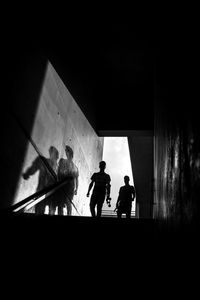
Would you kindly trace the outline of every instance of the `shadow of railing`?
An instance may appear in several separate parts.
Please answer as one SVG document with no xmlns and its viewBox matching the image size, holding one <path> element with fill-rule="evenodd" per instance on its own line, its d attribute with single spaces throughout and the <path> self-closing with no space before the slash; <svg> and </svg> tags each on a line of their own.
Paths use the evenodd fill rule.
<svg viewBox="0 0 200 300">
<path fill-rule="evenodd" d="M 72 177 L 67 177 L 67 180 L 65 177 L 65 180 L 57 182 L 56 183 L 51 185 L 51 186 L 46 187 L 40 191 L 38 191 L 35 193 L 9 207 L 4 210 L 4 212 L 8 213 L 12 213 L 13 212 L 19 214 L 19 213 L 23 213 L 25 209 L 26 209 L 28 205 L 30 209 L 32 207 L 35 205 L 40 202 L 45 200 L 52 195 L 58 190 L 62 188 L 68 181 Z M 63 192 L 77 212 L 80 215 L 77 209 L 77 208 L 73 202 L 68 196 L 64 190 Z"/>
</svg>

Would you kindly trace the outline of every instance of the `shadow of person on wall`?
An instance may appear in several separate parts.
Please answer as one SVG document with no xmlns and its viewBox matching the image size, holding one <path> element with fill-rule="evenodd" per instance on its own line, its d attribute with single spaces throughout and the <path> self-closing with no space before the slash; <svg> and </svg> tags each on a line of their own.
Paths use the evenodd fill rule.
<svg viewBox="0 0 200 300">
<path fill-rule="evenodd" d="M 129 218 L 129 220 L 131 216 L 132 202 L 134 201 L 136 194 L 135 187 L 129 184 L 130 179 L 128 175 L 124 176 L 124 181 L 125 185 L 121 187 L 120 186 L 119 195 L 116 204 L 116 209 L 118 218 L 122 218 L 121 217 L 124 212 L 126 214 L 126 218 Z"/>
<path fill-rule="evenodd" d="M 59 157 L 59 153 L 55 146 L 50 146 L 49 151 L 49 158 L 40 155 L 36 157 L 37 158 L 33 161 L 31 166 L 27 168 L 25 172 L 22 175 L 25 180 L 28 180 L 30 176 L 34 175 L 37 171 L 39 171 L 38 182 L 37 187 L 35 192 L 40 191 L 46 187 L 48 187 L 53 184 L 57 181 L 57 170 L 58 166 L 57 161 Z M 52 208 L 52 202 L 50 197 L 50 199 L 46 198 L 48 199 L 41 201 L 35 205 L 35 213 L 40 215 L 45 213 L 45 209 L 46 205 L 49 205 L 49 209 L 51 212 Z"/>
<path fill-rule="evenodd" d="M 73 149 L 68 145 L 65 145 L 65 153 L 67 158 L 62 158 L 59 160 L 57 173 L 57 177 L 59 182 L 65 181 L 65 183 L 61 188 L 57 190 L 55 194 L 54 199 L 52 202 L 52 214 L 55 214 L 56 208 L 57 206 L 58 210 L 58 215 L 62 215 L 64 214 L 64 210 L 65 206 L 67 210 L 67 215 L 71 215 L 72 213 L 72 207 L 74 195 L 77 195 L 79 182 L 78 177 L 79 179 L 79 171 L 77 167 L 73 161 L 74 153 Z"/>
</svg>

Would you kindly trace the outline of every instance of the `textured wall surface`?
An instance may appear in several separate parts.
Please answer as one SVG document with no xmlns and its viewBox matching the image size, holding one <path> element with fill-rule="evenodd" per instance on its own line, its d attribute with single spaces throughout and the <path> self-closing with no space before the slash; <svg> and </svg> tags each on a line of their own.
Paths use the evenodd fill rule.
<svg viewBox="0 0 200 300">
<path fill-rule="evenodd" d="M 159 93 L 157 100 L 155 114 L 155 129 L 154 152 L 154 173 L 155 177 L 154 212 L 154 218 L 169 220 L 178 223 L 182 222 L 186 223 L 198 219 L 199 215 L 200 177 L 200 135 L 198 111 L 192 104 L 186 108 L 181 100 L 177 101 L 173 103 L 173 98 L 169 101 L 161 101 L 161 93 Z"/>
<path fill-rule="evenodd" d="M 50 146 L 56 147 L 59 152 L 59 158 L 63 157 L 66 158 L 64 150 L 65 144 L 69 145 L 74 151 L 74 162 L 79 171 L 79 185 L 78 194 L 74 198 L 74 202 L 81 215 L 90 215 L 89 210 L 89 198 L 86 198 L 86 195 L 91 175 L 93 172 L 98 170 L 98 162 L 102 159 L 103 149 L 103 138 L 97 136 L 97 135 L 86 118 L 50 63 L 49 63 L 47 67 L 38 105 L 31 136 L 40 151 L 45 157 L 49 157 L 48 150 Z M 25 181 L 21 176 L 19 182 L 14 202 L 17 202 L 34 193 L 37 185 L 38 177 L 38 172 Z M 31 144 L 32 143 L 28 143 L 27 151 L 23 165 L 22 172 L 26 170 L 37 156 L 37 153 Z M 74 210 L 72 214 L 77 214 Z"/>
</svg>

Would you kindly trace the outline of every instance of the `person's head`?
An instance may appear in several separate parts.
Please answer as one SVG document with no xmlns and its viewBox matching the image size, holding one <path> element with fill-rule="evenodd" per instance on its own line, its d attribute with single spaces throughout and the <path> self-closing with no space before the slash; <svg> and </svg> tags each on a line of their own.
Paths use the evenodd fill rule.
<svg viewBox="0 0 200 300">
<path fill-rule="evenodd" d="M 70 146 L 66 145 L 65 146 L 65 152 L 68 159 L 73 159 L 73 153 L 74 155 L 72 148 Z"/>
<path fill-rule="evenodd" d="M 125 184 L 129 184 L 130 179 L 129 176 L 125 175 L 127 176 L 124 176 L 124 180 Z"/>
<path fill-rule="evenodd" d="M 53 146 L 50 146 L 49 151 L 50 159 L 55 160 L 57 160 L 59 157 L 59 153 L 57 149 Z"/>
<path fill-rule="evenodd" d="M 106 162 L 105 161 L 101 161 L 99 164 L 99 167 L 101 171 L 104 171 L 106 167 Z"/>
</svg>

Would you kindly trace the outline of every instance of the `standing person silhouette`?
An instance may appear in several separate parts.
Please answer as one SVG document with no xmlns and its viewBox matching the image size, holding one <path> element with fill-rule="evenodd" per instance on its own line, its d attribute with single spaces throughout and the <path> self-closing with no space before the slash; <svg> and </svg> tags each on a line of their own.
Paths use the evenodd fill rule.
<svg viewBox="0 0 200 300">
<path fill-rule="evenodd" d="M 103 204 L 106 197 L 106 201 L 110 201 L 110 187 L 111 187 L 110 183 L 111 179 L 109 175 L 105 173 L 106 163 L 105 161 L 101 161 L 99 164 L 100 171 L 96 173 L 93 173 L 92 178 L 91 176 L 91 181 L 88 188 L 87 197 L 89 197 L 92 188 L 94 184 L 94 186 L 90 201 L 90 209 L 92 217 L 101 217 L 102 209 Z M 95 210 L 97 206 L 97 214 Z"/>
<path fill-rule="evenodd" d="M 73 157 L 74 153 L 71 147 L 67 145 L 65 145 L 65 153 L 67 158 L 66 159 L 62 158 L 59 160 L 57 176 L 58 177 L 58 181 L 62 181 L 64 180 L 66 181 L 64 186 L 59 189 L 56 193 L 56 195 L 54 203 L 54 215 L 55 213 L 56 207 L 58 207 L 58 215 L 63 215 L 63 209 L 66 205 L 67 211 L 67 215 L 71 215 L 72 211 L 72 203 L 74 195 L 76 195 L 78 190 L 79 180 L 78 182 L 79 172 L 77 166 L 75 165 L 73 161 Z"/>
<path fill-rule="evenodd" d="M 22 175 L 25 180 L 28 180 L 30 176 L 34 175 L 38 170 L 39 172 L 38 182 L 37 186 L 36 191 L 40 191 L 46 187 L 51 185 L 55 183 L 56 181 L 57 166 L 57 161 L 59 157 L 59 153 L 57 149 L 53 146 L 50 146 L 49 151 L 49 158 L 38 156 L 36 158 L 32 163 L 32 165 L 26 169 L 26 170 Z M 52 203 L 50 202 L 52 201 L 47 198 L 46 200 L 43 200 L 35 205 L 35 213 L 41 215 L 39 214 L 44 214 L 46 205 Z M 55 174 L 55 176 L 52 175 L 47 167 L 44 163 L 45 160 L 46 162 Z"/>
<path fill-rule="evenodd" d="M 135 187 L 129 184 L 130 179 L 129 176 L 125 175 L 124 178 L 125 185 L 121 187 L 120 186 L 119 194 L 116 205 L 117 214 L 118 218 L 121 218 L 122 213 L 124 213 L 126 214 L 126 218 L 130 218 L 131 216 L 132 202 L 134 201 L 136 194 Z"/>
</svg>

